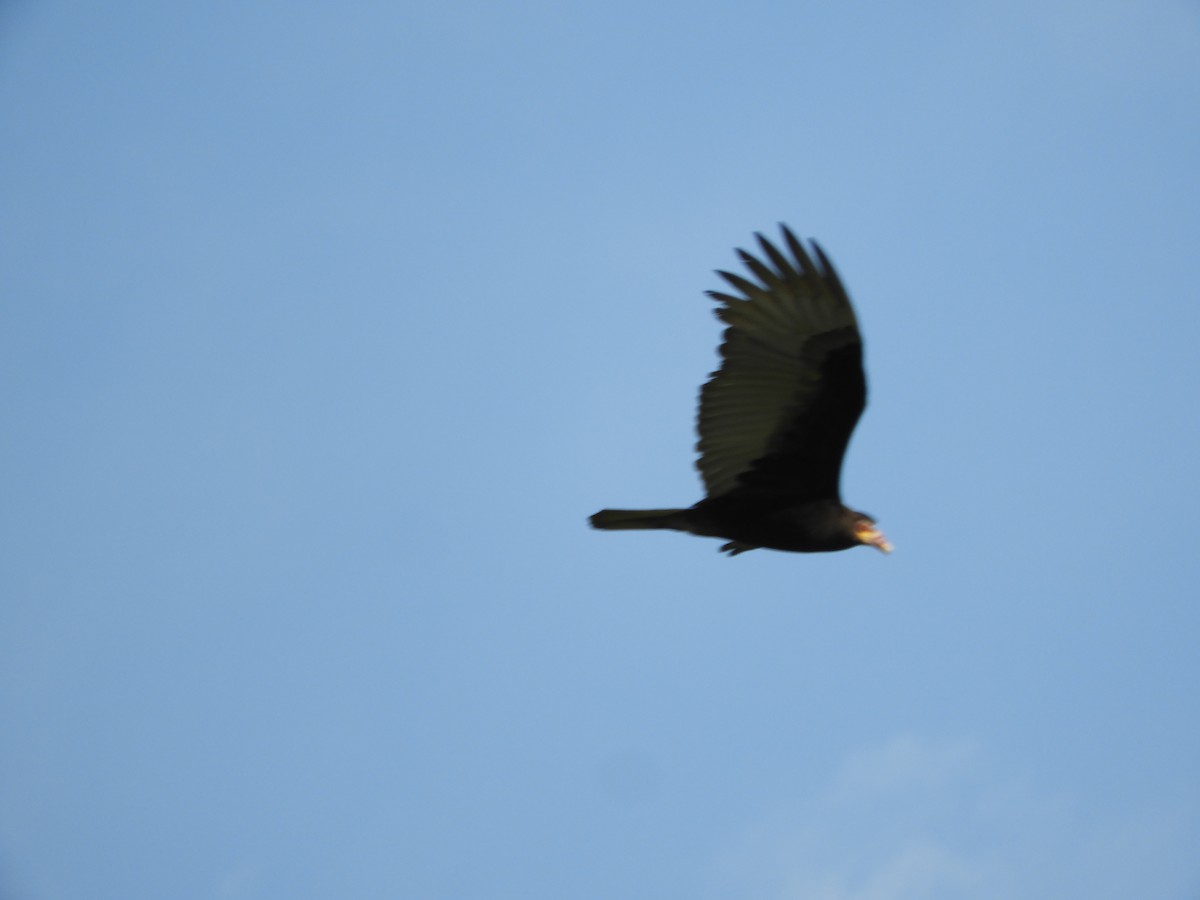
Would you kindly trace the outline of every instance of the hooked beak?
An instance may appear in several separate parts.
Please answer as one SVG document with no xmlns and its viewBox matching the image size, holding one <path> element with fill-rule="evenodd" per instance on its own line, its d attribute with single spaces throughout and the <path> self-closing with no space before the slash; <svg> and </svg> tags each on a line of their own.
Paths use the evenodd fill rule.
<svg viewBox="0 0 1200 900">
<path fill-rule="evenodd" d="M 882 552 L 886 554 L 892 552 L 893 547 L 883 534 L 883 533 L 876 528 L 868 526 L 859 529 L 856 534 L 860 542 L 865 545 L 874 546 Z"/>
</svg>

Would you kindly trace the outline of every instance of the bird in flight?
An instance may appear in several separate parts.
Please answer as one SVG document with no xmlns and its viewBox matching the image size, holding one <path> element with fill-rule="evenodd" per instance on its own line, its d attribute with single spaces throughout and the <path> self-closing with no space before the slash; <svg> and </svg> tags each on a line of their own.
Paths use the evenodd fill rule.
<svg viewBox="0 0 1200 900">
<path fill-rule="evenodd" d="M 781 226 L 784 252 L 758 233 L 760 259 L 740 249 L 736 252 L 755 280 L 725 271 L 717 272 L 737 293 L 707 292 L 721 304 L 714 312 L 727 325 L 720 350 L 722 362 L 701 390 L 698 418 L 698 466 L 707 495 L 692 507 L 643 510 L 604 509 L 590 517 L 591 526 L 602 530 L 667 529 L 727 540 L 720 549 L 732 555 L 759 548 L 798 552 L 838 551 L 865 544 L 890 553 L 892 548 L 871 516 L 842 505 L 840 493 L 840 470 L 850 437 L 866 404 L 866 384 L 862 363 L 862 340 L 850 300 L 831 262 L 814 240 L 809 251 L 786 226 Z"/>
</svg>

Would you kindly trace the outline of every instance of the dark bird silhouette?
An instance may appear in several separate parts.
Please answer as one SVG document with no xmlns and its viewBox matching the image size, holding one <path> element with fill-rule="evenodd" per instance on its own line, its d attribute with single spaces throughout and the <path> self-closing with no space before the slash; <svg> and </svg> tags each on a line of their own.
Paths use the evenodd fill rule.
<svg viewBox="0 0 1200 900">
<path fill-rule="evenodd" d="M 788 256 L 758 233 L 761 260 L 740 249 L 737 253 L 757 282 L 723 270 L 717 273 L 739 293 L 707 292 L 722 305 L 714 312 L 727 325 L 720 351 L 723 363 L 701 390 L 698 420 L 698 466 L 706 487 L 706 498 L 689 508 L 641 510 L 602 510 L 590 518 L 593 527 L 606 530 L 669 529 L 728 540 L 720 549 L 733 555 L 759 547 L 798 552 L 836 551 L 867 544 L 889 553 L 892 548 L 871 517 L 841 504 L 840 472 L 847 445 L 867 400 L 861 338 L 852 305 L 831 262 L 814 241 L 811 254 L 786 226 L 781 226 Z"/>
</svg>

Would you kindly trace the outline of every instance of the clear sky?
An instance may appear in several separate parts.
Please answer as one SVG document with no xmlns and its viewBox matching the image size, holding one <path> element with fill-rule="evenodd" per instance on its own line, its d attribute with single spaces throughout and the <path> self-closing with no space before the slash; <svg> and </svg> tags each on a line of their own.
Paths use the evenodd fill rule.
<svg viewBox="0 0 1200 900">
<path fill-rule="evenodd" d="M 368 2 L 106 3 L 16 0 L 0 7 L 0 892 L 2 900 L 310 898 L 433 900 L 1104 900 L 1200 898 L 1200 617 L 1197 245 L 1200 241 L 1200 5 L 1191 0 L 913 2 Z M 737 267 L 733 251 L 782 221 L 823 242 L 854 296 L 866 337 L 871 403 L 847 457 L 845 499 L 878 517 L 896 553 L 718 555 L 717 542 L 670 533 L 594 533 L 585 518 L 603 506 L 685 506 L 701 497 L 692 454 L 696 390 L 717 361 L 712 269 Z"/>
</svg>

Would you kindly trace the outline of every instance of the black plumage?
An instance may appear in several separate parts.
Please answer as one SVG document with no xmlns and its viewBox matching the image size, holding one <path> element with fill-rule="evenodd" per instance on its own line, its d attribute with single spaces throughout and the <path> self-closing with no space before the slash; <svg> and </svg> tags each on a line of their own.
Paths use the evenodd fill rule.
<svg viewBox="0 0 1200 900">
<path fill-rule="evenodd" d="M 756 281 L 725 271 L 717 273 L 738 293 L 708 292 L 720 305 L 715 313 L 727 326 L 721 348 L 722 364 L 700 391 L 698 466 L 706 487 L 706 498 L 687 509 L 603 510 L 590 517 L 591 525 L 604 530 L 670 529 L 728 540 L 721 548 L 732 555 L 760 547 L 799 552 L 834 551 L 867 544 L 889 553 L 891 548 L 871 517 L 843 506 L 840 496 L 840 471 L 848 443 L 867 401 L 861 337 L 851 302 L 831 262 L 814 241 L 811 254 L 786 226 L 781 226 L 786 253 L 758 234 L 762 258 L 736 251 Z"/>
</svg>

